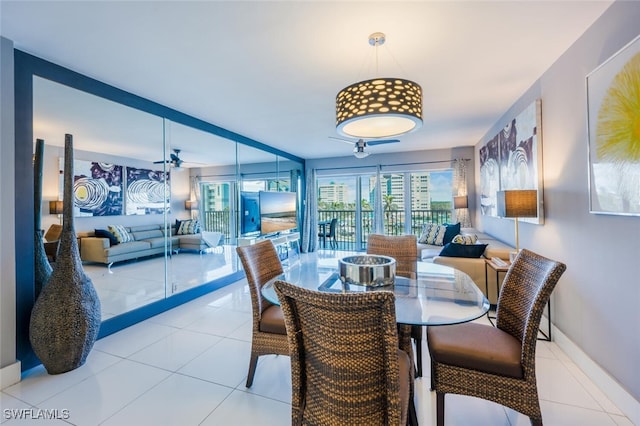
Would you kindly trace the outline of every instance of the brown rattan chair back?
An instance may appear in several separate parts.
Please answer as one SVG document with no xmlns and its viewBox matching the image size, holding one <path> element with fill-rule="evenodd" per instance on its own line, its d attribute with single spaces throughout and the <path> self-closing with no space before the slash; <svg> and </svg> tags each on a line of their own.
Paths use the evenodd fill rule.
<svg viewBox="0 0 640 426">
<path fill-rule="evenodd" d="M 272 304 L 264 298 L 261 293 L 262 287 L 269 281 L 283 274 L 283 267 L 273 243 L 267 239 L 248 246 L 237 246 L 236 251 L 239 256 L 243 266 L 249 285 L 254 313 L 254 318 L 257 314 L 257 319 L 259 322 L 261 313 Z"/>
<path fill-rule="evenodd" d="M 411 278 L 415 278 L 417 271 L 417 237 L 413 235 L 390 236 L 378 234 L 369 234 L 367 244 L 367 253 L 370 254 L 390 256 L 396 260 L 396 274 L 400 276 Z"/>
<path fill-rule="evenodd" d="M 507 272 L 499 294 L 496 317 L 496 327 L 510 334 L 522 342 L 522 364 L 525 375 L 534 374 L 535 362 L 535 351 L 539 327 L 544 309 L 560 277 L 566 269 L 566 265 L 539 255 L 526 249 L 522 249 Z"/>
<path fill-rule="evenodd" d="M 288 342 L 280 308 L 274 305 L 264 298 L 261 292 L 263 286 L 269 281 L 283 274 L 283 268 L 273 243 L 269 240 L 264 240 L 252 245 L 236 247 L 236 251 L 241 261 L 246 274 L 252 303 L 253 324 L 251 358 L 246 386 L 251 387 L 257 363 L 258 357 L 262 355 L 272 354 L 289 355 Z M 262 331 L 261 322 L 267 309 L 271 326 L 271 331 Z M 274 332 L 274 323 L 281 322 L 280 332 Z"/>
<path fill-rule="evenodd" d="M 283 281 L 276 281 L 275 289 L 283 309 L 291 353 L 292 385 L 292 425 L 397 425 L 407 421 L 401 418 L 408 409 L 401 407 L 399 366 L 396 327 L 394 293 L 385 291 L 361 293 L 324 293 L 301 288 Z M 409 370 L 405 370 L 405 375 L 410 376 Z"/>
<path fill-rule="evenodd" d="M 390 236 L 378 234 L 369 234 L 367 244 L 367 254 L 382 255 L 393 257 L 396 261 L 396 275 L 409 278 L 415 278 L 417 275 L 417 237 L 413 235 Z M 400 348 L 404 350 L 413 358 L 413 348 L 410 339 L 414 340 L 416 347 L 416 377 L 422 377 L 422 327 L 418 326 L 400 325 L 398 330 Z"/>
</svg>

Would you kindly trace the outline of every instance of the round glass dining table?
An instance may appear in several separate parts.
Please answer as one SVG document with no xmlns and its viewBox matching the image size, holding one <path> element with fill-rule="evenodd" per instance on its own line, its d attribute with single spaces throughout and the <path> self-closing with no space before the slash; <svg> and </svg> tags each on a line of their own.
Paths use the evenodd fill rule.
<svg viewBox="0 0 640 426">
<path fill-rule="evenodd" d="M 396 276 L 394 285 L 375 287 L 370 287 L 343 283 L 338 274 L 337 260 L 334 268 L 319 268 L 311 274 L 303 274 L 294 266 L 282 276 L 267 283 L 262 289 L 263 296 L 272 303 L 279 304 L 273 284 L 278 278 L 305 288 L 322 292 L 338 292 L 392 291 L 395 295 L 396 321 L 402 324 L 434 326 L 461 323 L 471 321 L 485 315 L 489 309 L 489 302 L 482 292 L 468 275 L 456 269 L 447 266 L 424 262 L 419 262 L 417 278 L 413 279 Z"/>
</svg>

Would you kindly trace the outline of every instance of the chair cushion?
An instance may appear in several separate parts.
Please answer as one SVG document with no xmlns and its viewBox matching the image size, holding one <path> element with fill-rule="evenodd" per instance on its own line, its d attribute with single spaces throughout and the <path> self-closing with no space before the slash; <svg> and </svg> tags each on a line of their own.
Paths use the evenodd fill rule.
<svg viewBox="0 0 640 426">
<path fill-rule="evenodd" d="M 263 311 L 261 317 L 260 325 L 259 330 L 265 332 L 279 334 L 286 334 L 286 330 L 283 313 L 280 306 L 272 305 Z"/>
<path fill-rule="evenodd" d="M 523 372 L 521 364 L 521 342 L 506 332 L 492 326 L 475 323 L 465 323 L 453 325 L 427 327 L 427 340 L 431 356 L 436 362 L 508 377 L 523 378 Z"/>
</svg>

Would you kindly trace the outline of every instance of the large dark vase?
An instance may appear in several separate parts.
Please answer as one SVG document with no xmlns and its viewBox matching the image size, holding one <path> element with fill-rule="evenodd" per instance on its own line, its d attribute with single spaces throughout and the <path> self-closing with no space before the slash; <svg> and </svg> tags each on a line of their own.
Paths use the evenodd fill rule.
<svg viewBox="0 0 640 426">
<path fill-rule="evenodd" d="M 101 322 L 101 309 L 99 299 L 91 280 L 83 270 L 74 227 L 73 204 L 73 148 L 72 135 L 66 134 L 65 139 L 63 217 L 63 225 L 58 253 L 51 277 L 37 299 L 31 314 L 30 331 L 30 340 L 34 351 L 43 364 L 49 374 L 58 374 L 70 371 L 83 365 L 96 340 Z"/>
<path fill-rule="evenodd" d="M 52 268 L 48 260 L 45 250 L 43 236 L 43 232 L 41 228 L 42 185 L 43 171 L 43 166 L 44 140 L 37 138 L 34 160 L 34 214 L 35 236 L 34 246 L 35 290 L 35 298 L 37 299 L 42 289 L 48 281 L 52 272 Z"/>
</svg>

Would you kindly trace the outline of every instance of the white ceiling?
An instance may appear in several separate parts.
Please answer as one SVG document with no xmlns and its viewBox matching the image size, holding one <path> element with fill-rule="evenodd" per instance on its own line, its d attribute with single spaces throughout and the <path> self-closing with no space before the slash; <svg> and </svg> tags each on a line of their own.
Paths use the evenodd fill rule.
<svg viewBox="0 0 640 426">
<path fill-rule="evenodd" d="M 502 115 L 603 12 L 613 1 L 454 1 L 318 2 L 126 1 L 41 2 L 1 0 L 1 35 L 13 40 L 16 48 L 306 159 L 350 155 L 351 147 L 327 137 L 335 135 L 335 96 L 340 89 L 356 81 L 381 76 L 408 78 L 422 85 L 424 100 L 424 126 L 418 131 L 400 137 L 401 143 L 369 147 L 372 154 L 474 145 Z M 387 41 L 378 53 L 378 73 L 374 64 L 375 50 L 367 43 L 368 35 L 379 30 L 387 34 Z"/>
</svg>

